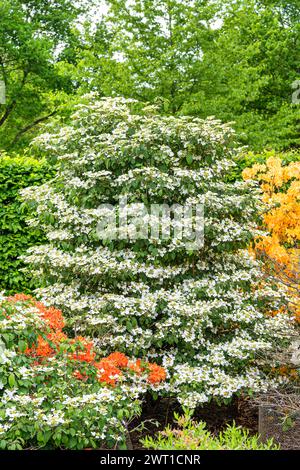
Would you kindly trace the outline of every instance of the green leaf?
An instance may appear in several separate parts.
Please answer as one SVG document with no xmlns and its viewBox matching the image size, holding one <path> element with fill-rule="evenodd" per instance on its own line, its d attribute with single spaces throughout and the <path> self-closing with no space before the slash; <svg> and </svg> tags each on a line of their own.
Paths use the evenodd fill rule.
<svg viewBox="0 0 300 470">
<path fill-rule="evenodd" d="M 24 340 L 21 340 L 18 342 L 18 346 L 21 352 L 25 352 L 26 348 L 27 348 L 27 344 Z"/>
<path fill-rule="evenodd" d="M 187 163 L 190 165 L 193 163 L 193 156 L 191 155 L 187 155 L 186 158 Z"/>
<path fill-rule="evenodd" d="M 9 376 L 8 381 L 10 387 L 13 388 L 15 384 L 16 383 L 14 374 L 11 373 Z"/>
</svg>

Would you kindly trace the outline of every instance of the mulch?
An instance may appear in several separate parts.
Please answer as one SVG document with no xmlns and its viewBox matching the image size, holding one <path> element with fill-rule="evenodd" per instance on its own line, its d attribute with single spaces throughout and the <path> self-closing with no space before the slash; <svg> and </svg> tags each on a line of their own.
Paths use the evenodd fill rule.
<svg viewBox="0 0 300 470">
<path fill-rule="evenodd" d="M 251 435 L 258 433 L 258 408 L 247 398 L 237 398 L 228 405 L 219 405 L 215 403 L 211 403 L 195 410 L 193 420 L 206 422 L 207 429 L 214 434 L 218 434 L 222 430 L 228 425 L 234 422 L 238 425 L 248 429 Z M 175 427 L 174 418 L 174 412 L 182 413 L 180 405 L 174 400 L 163 399 L 155 400 L 148 396 L 144 404 L 141 416 L 131 422 L 128 430 L 130 438 L 130 447 L 134 449 L 144 449 L 140 441 L 144 436 L 153 436 L 164 429 L 168 424 Z"/>
</svg>

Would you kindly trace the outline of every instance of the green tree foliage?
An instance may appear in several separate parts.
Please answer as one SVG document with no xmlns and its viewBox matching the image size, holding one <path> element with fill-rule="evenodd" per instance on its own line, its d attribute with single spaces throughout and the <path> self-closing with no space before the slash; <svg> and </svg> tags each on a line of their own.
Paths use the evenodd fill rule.
<svg viewBox="0 0 300 470">
<path fill-rule="evenodd" d="M 136 0 L 132 2 L 125 0 L 108 0 L 108 4 L 110 8 L 107 17 L 100 23 L 94 35 L 87 38 L 91 45 L 87 48 L 83 62 L 83 73 L 89 75 L 93 87 L 100 91 L 105 95 L 121 95 L 138 99 L 144 101 L 154 101 L 158 98 L 163 100 L 166 112 L 178 113 L 185 102 L 189 102 L 191 96 L 204 86 L 206 72 L 203 67 L 202 55 L 215 36 L 215 32 L 211 25 L 214 20 L 217 7 L 206 0 Z"/>
<path fill-rule="evenodd" d="M 292 85 L 299 76 L 299 10 L 297 1 L 249 0 L 231 0 L 211 2 L 204 0 L 108 0 L 109 11 L 93 33 L 86 33 L 84 44 L 85 51 L 81 58 L 79 72 L 83 78 L 84 91 L 96 90 L 105 96 L 119 95 L 162 104 L 161 111 L 168 114 L 190 114 L 203 118 L 212 115 L 225 121 L 233 121 L 241 141 L 259 150 L 266 146 L 282 149 L 299 146 L 300 106 L 292 104 Z"/>
<path fill-rule="evenodd" d="M 123 96 L 161 105 L 161 113 L 193 115 L 203 118 L 213 115 L 224 121 L 233 121 L 241 141 L 255 149 L 262 149 L 267 146 L 282 149 L 299 146 L 300 106 L 292 103 L 292 85 L 299 77 L 299 16 L 298 0 L 214 0 L 111 0 L 88 3 L 91 8 L 107 5 L 108 9 L 101 17 L 90 12 L 80 17 L 83 28 L 77 28 L 73 25 L 81 10 L 70 0 L 33 0 L 22 2 L 15 0 L 0 0 L 0 80 L 6 81 L 7 103 L 0 106 L 0 147 L 10 150 L 26 146 L 42 124 L 53 116 L 69 116 L 65 105 L 87 92 L 95 91 L 102 96 Z M 86 4 L 83 0 L 76 5 Z"/>
<path fill-rule="evenodd" d="M 254 148 L 269 146 L 281 149 L 300 145 L 300 106 L 292 104 L 292 85 L 299 76 L 299 54 L 300 50 L 299 27 L 292 10 L 280 9 L 280 2 L 265 2 L 265 6 L 255 1 L 231 2 L 226 12 L 223 24 L 216 41 L 204 56 L 204 68 L 211 71 L 211 83 L 214 87 L 214 92 L 207 94 L 200 93 L 192 106 L 189 102 L 183 111 L 195 114 L 213 114 L 226 121 L 234 120 L 241 140 Z"/>
<path fill-rule="evenodd" d="M 68 64 L 66 53 L 64 62 L 60 61 L 60 55 L 64 50 L 72 47 L 74 40 L 72 24 L 82 10 L 69 0 L 0 0 L 0 80 L 4 81 L 6 88 L 6 103 L 0 106 L 0 147 L 8 149 L 24 146 L 29 142 L 33 131 L 42 123 L 57 112 L 58 105 L 66 100 L 66 94 L 74 92 L 74 85 Z"/>
</svg>

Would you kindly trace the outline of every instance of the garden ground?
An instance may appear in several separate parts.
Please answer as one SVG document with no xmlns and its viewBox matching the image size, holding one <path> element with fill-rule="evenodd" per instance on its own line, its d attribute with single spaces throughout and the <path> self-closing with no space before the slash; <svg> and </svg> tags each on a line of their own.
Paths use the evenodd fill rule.
<svg viewBox="0 0 300 470">
<path fill-rule="evenodd" d="M 216 434 L 225 429 L 227 425 L 234 423 L 248 430 L 252 436 L 258 433 L 258 407 L 248 398 L 239 397 L 234 399 L 230 405 L 218 405 L 214 403 L 209 404 L 197 409 L 194 415 L 195 421 L 203 421 L 207 424 L 207 429 L 214 434 Z M 132 421 L 129 427 L 129 440 L 128 444 L 133 449 L 144 449 L 140 441 L 145 437 L 150 435 L 155 436 L 158 432 L 163 430 L 167 425 L 174 426 L 174 412 L 182 412 L 181 408 L 176 400 L 163 399 L 154 401 L 149 396 L 145 402 L 141 417 Z M 145 426 L 141 426 L 143 422 Z"/>
</svg>

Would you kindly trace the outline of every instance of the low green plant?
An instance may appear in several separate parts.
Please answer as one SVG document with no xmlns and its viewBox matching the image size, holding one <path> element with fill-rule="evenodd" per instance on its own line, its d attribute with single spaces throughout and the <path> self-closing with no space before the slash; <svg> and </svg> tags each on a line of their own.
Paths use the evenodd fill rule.
<svg viewBox="0 0 300 470">
<path fill-rule="evenodd" d="M 279 447 L 271 439 L 264 443 L 261 443 L 258 435 L 251 436 L 248 430 L 242 428 L 233 423 L 232 425 L 228 425 L 226 429 L 215 436 L 206 429 L 206 423 L 201 421 L 197 422 L 191 419 L 191 412 L 185 411 L 184 415 L 180 416 L 176 413 L 174 414 L 177 425 L 176 429 L 168 426 L 154 438 L 148 436 L 141 441 L 144 447 L 148 449 L 163 450 L 279 450 Z"/>
</svg>

